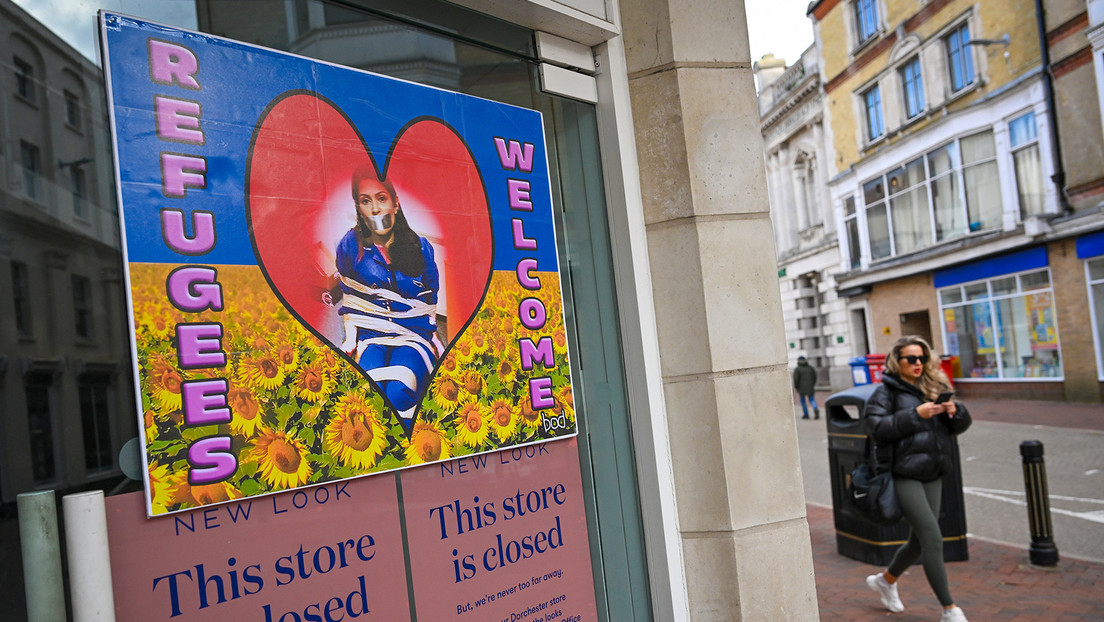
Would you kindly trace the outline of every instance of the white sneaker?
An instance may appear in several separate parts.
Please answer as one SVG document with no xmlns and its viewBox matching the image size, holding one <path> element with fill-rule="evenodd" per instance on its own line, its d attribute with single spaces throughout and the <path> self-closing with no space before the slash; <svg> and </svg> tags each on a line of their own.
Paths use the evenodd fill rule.
<svg viewBox="0 0 1104 622">
<path fill-rule="evenodd" d="M 944 609 L 941 618 L 941 622 L 968 622 L 968 621 L 962 609 L 956 606 L 949 609 Z"/>
<path fill-rule="evenodd" d="M 891 584 L 886 581 L 882 573 L 877 573 L 866 578 L 867 585 L 874 591 L 879 594 L 882 604 L 890 611 L 896 613 L 903 612 L 904 607 L 899 597 L 896 584 Z M 945 620 L 957 620 L 954 618 L 945 618 Z"/>
</svg>

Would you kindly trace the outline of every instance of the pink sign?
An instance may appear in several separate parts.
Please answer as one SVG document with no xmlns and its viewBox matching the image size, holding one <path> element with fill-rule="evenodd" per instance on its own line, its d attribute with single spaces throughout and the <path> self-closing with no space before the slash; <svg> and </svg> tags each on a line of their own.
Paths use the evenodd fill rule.
<svg viewBox="0 0 1104 622">
<path fill-rule="evenodd" d="M 242 622 L 334 622 L 354 619 L 360 622 L 403 620 L 409 617 L 409 603 L 394 477 L 356 479 L 257 499 L 250 499 L 147 521 L 140 492 L 106 498 L 116 612 L 118 621 L 199 620 L 234 620 Z"/>
<path fill-rule="evenodd" d="M 146 520 L 141 493 L 109 497 L 106 502 L 117 620 L 124 621 L 198 620 L 248 622 L 356 622 L 415 620 L 467 620 L 471 622 L 589 622 L 597 619 L 591 562 L 576 438 L 465 457 L 388 477 L 360 478 Z"/>
<path fill-rule="evenodd" d="M 403 473 L 401 479 L 418 620 L 469 620 L 473 622 L 583 622 L 597 619 L 587 528 L 584 510 L 576 439 L 473 456 Z"/>
</svg>

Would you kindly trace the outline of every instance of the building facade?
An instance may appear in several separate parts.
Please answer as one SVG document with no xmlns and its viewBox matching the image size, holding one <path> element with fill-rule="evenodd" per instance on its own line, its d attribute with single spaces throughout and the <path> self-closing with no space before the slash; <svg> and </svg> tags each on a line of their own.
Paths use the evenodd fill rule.
<svg viewBox="0 0 1104 622">
<path fill-rule="evenodd" d="M 839 223 L 843 269 L 837 283 L 851 313 L 868 316 L 873 350 L 884 352 L 902 334 L 920 334 L 932 342 L 962 394 L 1097 402 L 1101 400 L 1100 342 L 1089 310 L 1096 296 L 1094 237 L 1104 226 L 1099 208 L 1104 171 L 1100 123 L 1085 4 L 1067 2 L 995 1 L 976 3 L 940 1 L 923 4 L 872 0 L 820 1 L 809 7 L 817 43 L 823 50 L 825 87 L 838 174 L 828 184 Z"/>
<path fill-rule="evenodd" d="M 835 173 L 833 158 L 829 155 L 824 110 L 823 84 L 821 80 L 819 49 L 814 45 L 809 47 L 793 65 L 786 67 L 785 62 L 769 55 L 754 64 L 759 87 L 759 108 L 766 160 L 767 184 L 775 233 L 788 359 L 792 368 L 799 356 L 805 356 L 818 372 L 818 385 L 825 390 L 840 390 L 851 385 L 849 358 L 868 353 L 864 330 L 851 332 L 846 304 L 837 294 L 836 274 L 841 273 L 837 224 L 827 182 Z M 853 342 L 852 335 L 858 336 L 861 341 Z"/>
<path fill-rule="evenodd" d="M 176 25 L 538 110 L 544 116 L 565 292 L 583 478 L 599 617 L 604 620 L 817 619 L 817 606 L 791 402 L 760 138 L 743 4 L 705 0 L 670 2 L 571 0 L 557 3 L 492 0 L 378 2 L 298 0 L 195 2 L 195 22 Z M 26 282 L 34 293 L 44 278 L 33 274 L 0 282 L 16 304 L 4 311 L 5 338 L 22 344 L 13 326 L 20 317 L 48 312 L 79 316 L 90 304 L 73 278 L 50 286 L 69 298 L 28 310 L 20 306 Z M 129 350 L 120 283 L 113 299 L 92 297 L 92 315 L 113 340 L 108 358 L 125 367 Z M 4 106 L 21 105 L 23 65 L 39 66 L 31 52 L 12 52 Z M 107 144 L 96 144 L 96 155 L 41 152 L 41 170 L 56 159 L 110 162 Z M 121 409 L 113 414 L 115 441 L 133 436 L 136 413 Z M 13 275 L 31 233 L 5 231 Z M 4 391 L 24 391 L 26 374 L 9 354 Z M 5 495 L 56 484 L 11 478 L 4 463 Z M 28 444 L 32 432 L 19 421 L 4 429 L 6 445 Z M 121 264 L 117 241 L 96 246 L 116 272 Z M 93 270 L 92 259 L 72 257 L 54 272 Z M 35 418 L 36 409 L 4 407 L 5 422 Z M 114 179 L 109 167 L 96 169 L 94 186 L 105 193 Z M 39 236 L 59 247 L 73 247 L 51 225 Z M 70 166 L 48 174 L 68 184 Z M 115 378 L 125 403 L 126 372 Z M 83 64 L 88 87 L 97 72 Z M 62 329 L 42 328 L 52 338 L 65 334 Z M 3 0 L 5 9 L 26 16 Z M 655 19 L 677 14 L 687 19 Z"/>
</svg>

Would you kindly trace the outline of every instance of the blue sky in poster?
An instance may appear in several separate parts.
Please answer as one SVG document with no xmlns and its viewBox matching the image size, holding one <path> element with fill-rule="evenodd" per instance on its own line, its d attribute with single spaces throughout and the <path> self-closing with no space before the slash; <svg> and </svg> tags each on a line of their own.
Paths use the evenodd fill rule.
<svg viewBox="0 0 1104 622">
<path fill-rule="evenodd" d="M 105 17 L 111 87 L 128 258 L 132 262 L 251 265 L 257 263 L 249 238 L 245 208 L 245 178 L 250 140 L 256 123 L 268 103 L 288 90 L 303 89 L 317 92 L 337 105 L 355 125 L 381 168 L 398 131 L 412 119 L 424 116 L 441 118 L 466 141 L 481 172 L 490 205 L 495 242 L 494 270 L 513 270 L 522 256 L 538 258 L 540 270 L 557 271 L 557 265 L 542 120 L 537 112 L 340 67 L 199 34 L 178 31 L 108 13 Z M 534 212 L 526 215 L 525 236 L 537 238 L 537 251 L 514 251 L 511 239 L 510 217 L 518 215 L 509 208 L 506 191 L 508 173 L 500 166 L 493 139 L 496 135 L 536 145 L 534 169 L 529 176 Z M 159 210 L 170 205 L 181 210 L 210 210 L 215 216 L 218 239 L 215 249 L 200 257 L 185 257 L 170 250 L 161 239 Z M 188 98 L 201 103 L 205 145 L 199 146 L 170 143 L 157 138 L 152 103 L 157 94 Z M 182 44 L 194 52 L 199 60 L 199 91 L 157 84 L 151 81 L 146 42 L 149 37 Z M 168 199 L 162 194 L 159 154 L 166 151 L 207 158 L 207 188 L 189 191 L 184 199 Z"/>
</svg>

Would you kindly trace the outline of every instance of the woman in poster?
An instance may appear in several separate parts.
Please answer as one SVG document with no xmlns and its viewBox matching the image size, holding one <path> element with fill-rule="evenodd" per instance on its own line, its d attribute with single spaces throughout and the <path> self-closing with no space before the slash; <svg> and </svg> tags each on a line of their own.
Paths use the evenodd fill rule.
<svg viewBox="0 0 1104 622">
<path fill-rule="evenodd" d="M 430 241 L 411 230 L 391 181 L 380 179 L 372 166 L 362 166 L 354 172 L 351 183 L 357 224 L 343 236 L 336 248 L 336 273 L 331 277 L 330 290 L 322 296 L 326 304 L 339 305 L 338 314 L 343 320 L 345 338 L 341 347 L 378 385 L 406 428 L 410 428 L 415 409 L 443 347 L 436 334 L 439 275 Z"/>
</svg>

